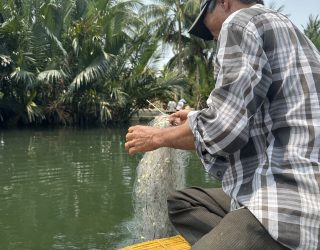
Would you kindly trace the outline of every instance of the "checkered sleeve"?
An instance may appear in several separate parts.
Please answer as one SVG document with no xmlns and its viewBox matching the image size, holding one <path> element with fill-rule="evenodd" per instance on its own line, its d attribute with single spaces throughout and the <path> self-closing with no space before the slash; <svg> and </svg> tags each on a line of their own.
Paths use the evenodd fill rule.
<svg viewBox="0 0 320 250">
<path fill-rule="evenodd" d="M 220 37 L 216 59 L 216 87 L 211 93 L 207 101 L 208 108 L 202 110 L 189 116 L 189 125 L 193 132 L 195 138 L 196 150 L 202 161 L 206 169 L 209 170 L 217 156 L 226 156 L 239 150 L 248 142 L 249 136 L 249 120 L 257 111 L 262 105 L 268 90 L 272 82 L 271 70 L 266 56 L 259 40 L 260 38 L 250 31 L 240 25 L 232 24 L 228 24 L 228 27 L 224 26 L 220 33 Z"/>
<path fill-rule="evenodd" d="M 284 16 L 261 5 L 255 5 L 233 13 L 224 23 L 220 33 L 215 64 L 215 74 L 216 84 L 207 101 L 208 108 L 188 116 L 189 125 L 194 135 L 196 150 L 204 166 L 209 174 L 222 178 L 222 188 L 231 198 L 231 210 L 237 209 L 241 206 L 247 207 L 275 240 L 291 249 L 320 249 L 320 194 L 319 190 L 320 143 L 320 53 L 306 36 Z M 221 173 L 221 169 L 226 171 Z"/>
</svg>

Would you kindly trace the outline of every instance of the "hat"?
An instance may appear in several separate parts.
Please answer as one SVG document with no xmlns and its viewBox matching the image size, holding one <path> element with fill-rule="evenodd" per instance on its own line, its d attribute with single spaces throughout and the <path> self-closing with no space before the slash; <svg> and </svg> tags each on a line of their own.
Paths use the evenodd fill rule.
<svg viewBox="0 0 320 250">
<path fill-rule="evenodd" d="M 213 40 L 213 37 L 211 33 L 204 23 L 204 18 L 206 14 L 209 3 L 213 0 L 203 0 L 200 6 L 200 12 L 198 16 L 192 25 L 188 32 L 191 34 L 201 38 L 205 40 Z"/>
</svg>

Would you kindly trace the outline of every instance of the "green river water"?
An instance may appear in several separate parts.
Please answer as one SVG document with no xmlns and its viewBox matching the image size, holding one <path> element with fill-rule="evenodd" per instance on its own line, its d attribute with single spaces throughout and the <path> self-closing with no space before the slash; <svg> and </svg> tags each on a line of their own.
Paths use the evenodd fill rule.
<svg viewBox="0 0 320 250">
<path fill-rule="evenodd" d="M 35 250 L 40 249 L 115 249 L 134 243 L 127 226 L 133 216 L 132 192 L 136 171 L 136 167 L 143 154 L 129 156 L 124 149 L 124 139 L 127 128 L 117 129 L 92 129 L 82 130 L 78 129 L 30 130 L 0 130 L 0 250 L 10 249 L 14 250 L 25 249 Z M 192 153 L 186 170 L 187 186 L 198 185 L 209 187 L 217 184 L 203 172 L 200 161 Z"/>
</svg>

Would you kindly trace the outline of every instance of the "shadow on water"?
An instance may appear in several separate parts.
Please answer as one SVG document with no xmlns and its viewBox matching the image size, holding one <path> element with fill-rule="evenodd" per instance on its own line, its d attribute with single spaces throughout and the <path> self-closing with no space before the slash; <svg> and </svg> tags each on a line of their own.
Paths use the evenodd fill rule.
<svg viewBox="0 0 320 250">
<path fill-rule="evenodd" d="M 71 129 L 39 130 L 16 130 L 0 131 L 0 249 L 116 249 L 132 243 L 130 233 L 126 225 L 133 217 L 132 193 L 136 172 L 136 168 L 142 155 L 129 156 L 124 149 L 124 144 L 126 128 L 92 129 L 87 130 Z M 193 185 L 212 186 L 216 184 L 211 179 L 203 173 L 200 162 L 193 155 L 186 170 L 187 185 Z"/>
</svg>

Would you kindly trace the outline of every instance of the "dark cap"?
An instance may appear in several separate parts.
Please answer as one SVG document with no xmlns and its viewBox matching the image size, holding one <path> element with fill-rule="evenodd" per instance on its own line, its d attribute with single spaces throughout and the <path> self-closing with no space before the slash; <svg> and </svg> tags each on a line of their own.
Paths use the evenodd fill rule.
<svg viewBox="0 0 320 250">
<path fill-rule="evenodd" d="M 192 25 L 188 32 L 191 34 L 201 38 L 205 40 L 213 40 L 213 37 L 211 33 L 204 23 L 204 19 L 209 5 L 212 0 L 203 0 L 200 6 L 200 12 L 198 16 Z"/>
</svg>

